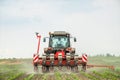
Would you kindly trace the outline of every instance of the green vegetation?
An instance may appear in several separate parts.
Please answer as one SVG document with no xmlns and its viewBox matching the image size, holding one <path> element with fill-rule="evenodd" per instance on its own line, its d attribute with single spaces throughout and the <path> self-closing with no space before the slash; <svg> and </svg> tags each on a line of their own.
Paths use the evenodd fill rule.
<svg viewBox="0 0 120 80">
<path fill-rule="evenodd" d="M 0 80 L 120 80 L 120 57 L 111 57 L 113 56 L 106 57 L 100 56 L 96 56 L 94 57 L 89 57 L 89 61 L 88 63 L 94 64 L 107 65 L 111 65 L 115 66 L 115 70 L 111 70 L 106 68 L 93 68 L 89 69 L 85 72 L 83 72 L 79 70 L 79 72 L 77 73 L 67 72 L 69 73 L 58 71 L 57 71 L 53 73 L 47 73 L 41 74 L 41 72 L 40 72 L 37 74 L 33 72 L 30 71 L 33 71 L 32 60 L 30 59 L 1 59 L 0 62 Z"/>
<path fill-rule="evenodd" d="M 120 57 L 117 57 L 113 56 L 115 57 L 109 56 L 110 57 L 102 56 L 95 56 L 93 57 L 88 57 L 88 64 L 92 64 L 105 65 L 111 65 L 115 66 L 116 70 L 118 67 L 120 70 Z"/>
<path fill-rule="evenodd" d="M 101 72 L 93 71 L 94 72 L 88 73 L 86 74 L 86 73 L 81 73 L 90 79 L 90 80 L 120 80 L 120 74 L 118 74 L 118 72 L 115 71 L 107 70 Z M 120 72 L 120 71 L 119 71 Z"/>
<path fill-rule="evenodd" d="M 55 73 L 56 79 L 57 80 L 62 80 L 62 75 L 58 72 Z"/>
<path fill-rule="evenodd" d="M 31 74 L 27 77 L 23 79 L 25 80 L 31 80 L 34 75 L 35 74 Z"/>
<path fill-rule="evenodd" d="M 20 65 L 10 65 L 6 64 L 4 65 L 0 65 L 0 80 L 14 80 L 18 77 L 22 75 L 23 74 L 22 70 L 20 73 L 18 70 L 19 67 L 20 69 Z"/>
</svg>

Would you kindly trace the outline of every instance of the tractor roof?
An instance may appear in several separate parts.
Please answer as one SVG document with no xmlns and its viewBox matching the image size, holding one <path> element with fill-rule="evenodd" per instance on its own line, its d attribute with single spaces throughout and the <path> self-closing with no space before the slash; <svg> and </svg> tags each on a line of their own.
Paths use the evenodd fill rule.
<svg viewBox="0 0 120 80">
<path fill-rule="evenodd" d="M 50 34 L 55 35 L 68 35 L 70 34 L 64 31 L 54 31 L 54 33 L 50 33 Z"/>
</svg>

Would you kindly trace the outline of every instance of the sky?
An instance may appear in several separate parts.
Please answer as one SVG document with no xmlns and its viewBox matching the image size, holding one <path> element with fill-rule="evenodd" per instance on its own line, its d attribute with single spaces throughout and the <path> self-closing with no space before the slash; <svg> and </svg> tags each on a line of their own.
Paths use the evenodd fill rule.
<svg viewBox="0 0 120 80">
<path fill-rule="evenodd" d="M 70 33 L 77 38 L 77 42 L 75 43 L 72 42 L 72 47 L 76 47 L 76 54 L 79 54 L 81 57 L 81 54 L 85 53 L 89 55 L 93 55 L 111 53 L 109 54 L 116 55 L 120 55 L 120 7 L 120 1 L 118 0 L 0 0 L 0 58 L 32 58 L 34 52 L 35 53 L 36 53 L 37 47 L 37 39 L 35 35 L 35 32 L 39 32 L 41 36 L 40 55 L 43 53 L 43 48 L 48 46 L 48 43 L 43 43 L 43 37 L 47 37 L 49 32 L 58 31 L 66 31 Z"/>
</svg>

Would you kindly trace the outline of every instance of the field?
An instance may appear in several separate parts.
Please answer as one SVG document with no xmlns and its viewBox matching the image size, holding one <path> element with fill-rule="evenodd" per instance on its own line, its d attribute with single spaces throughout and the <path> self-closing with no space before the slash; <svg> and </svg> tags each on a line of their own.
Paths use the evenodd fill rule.
<svg viewBox="0 0 120 80">
<path fill-rule="evenodd" d="M 0 59 L 0 80 L 120 80 L 120 57 L 107 57 L 98 56 L 94 57 L 89 57 L 89 61 L 88 64 L 96 64 L 109 65 L 113 65 L 115 66 L 115 70 L 114 71 L 106 68 L 93 68 L 87 69 L 87 71 L 86 72 L 82 72 L 79 67 L 79 72 L 77 73 L 72 72 L 63 70 L 64 71 L 60 71 L 56 69 L 55 72 L 49 73 L 41 73 L 41 71 L 38 73 L 34 73 L 32 63 L 32 59 L 14 59 L 16 58 L 10 59 Z"/>
</svg>

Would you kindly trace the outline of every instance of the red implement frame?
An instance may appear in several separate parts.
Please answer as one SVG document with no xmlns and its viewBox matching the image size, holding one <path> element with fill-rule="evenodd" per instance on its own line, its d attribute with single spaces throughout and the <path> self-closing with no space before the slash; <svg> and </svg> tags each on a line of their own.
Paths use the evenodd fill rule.
<svg viewBox="0 0 120 80">
<path fill-rule="evenodd" d="M 40 33 L 36 33 L 36 35 L 38 39 L 38 45 L 37 50 L 37 54 L 39 54 L 40 44 L 41 35 L 38 34 Z"/>
<path fill-rule="evenodd" d="M 34 69 L 36 72 L 38 69 L 38 65 L 42 65 L 44 69 L 45 67 L 43 65 L 44 64 L 47 66 L 51 66 L 51 62 L 52 64 L 52 66 L 56 66 L 61 65 L 68 66 L 68 63 L 70 66 L 81 65 L 82 65 L 83 70 L 86 70 L 86 68 L 99 67 L 104 67 L 114 70 L 114 66 L 99 65 L 88 65 L 87 63 L 88 59 L 87 61 L 87 55 L 85 54 L 82 55 L 82 57 L 73 58 L 75 57 L 70 58 L 69 63 L 67 62 L 67 56 L 66 56 L 64 51 L 63 50 L 59 51 L 58 50 L 54 56 L 54 59 L 52 60 L 51 61 L 50 57 L 46 57 L 45 63 L 42 57 L 39 57 L 40 42 L 41 36 L 42 35 L 38 35 L 40 34 L 36 32 L 36 35 L 38 40 L 37 53 L 33 55 L 33 59 Z M 59 61 L 60 58 L 57 57 L 60 55 L 61 55 L 61 61 L 60 59 Z"/>
<path fill-rule="evenodd" d="M 114 66 L 110 66 L 104 65 L 87 65 L 87 68 L 98 67 L 105 67 L 110 69 L 113 70 L 115 69 Z"/>
</svg>

